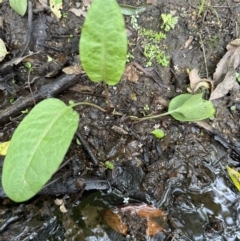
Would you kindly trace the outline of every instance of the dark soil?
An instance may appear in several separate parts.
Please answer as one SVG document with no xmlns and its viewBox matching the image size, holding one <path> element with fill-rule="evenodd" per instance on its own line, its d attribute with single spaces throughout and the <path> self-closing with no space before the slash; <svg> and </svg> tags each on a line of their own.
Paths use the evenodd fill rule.
<svg viewBox="0 0 240 241">
<path fill-rule="evenodd" d="M 216 0 L 206 1 L 203 11 L 199 14 L 199 1 L 192 0 L 144 1 L 133 1 L 128 0 L 117 2 L 138 7 L 150 2 L 143 13 L 139 14 L 138 25 L 157 32 L 161 30 L 161 13 L 172 13 L 179 18 L 175 29 L 168 32 L 166 40 L 161 43 L 165 52 L 171 57 L 169 66 L 164 67 L 153 61 L 152 69 L 145 69 L 147 60 L 144 56 L 142 42 L 132 25 L 130 16 L 125 16 L 126 24 L 129 34 L 129 51 L 135 57 L 127 64 L 126 71 L 118 85 L 109 88 L 112 109 L 123 114 L 119 116 L 112 112 L 107 114 L 97 109 L 88 107 L 76 107 L 81 117 L 78 131 L 89 146 L 77 145 L 75 137 L 64 161 L 71 160 L 59 171 L 64 181 L 74 177 L 89 177 L 107 180 L 112 188 L 107 191 L 84 191 L 82 198 L 77 194 L 37 196 L 24 204 L 15 204 L 6 198 L 2 199 L 0 207 L 1 240 L 147 240 L 240 240 L 240 194 L 231 181 L 226 170 L 227 165 L 239 170 L 240 164 L 240 111 L 240 94 L 231 92 L 222 98 L 213 101 L 216 109 L 215 119 L 196 123 L 178 122 L 170 116 L 142 122 L 131 121 L 128 117 L 162 113 L 167 110 L 167 106 L 170 100 L 181 93 L 187 93 L 189 78 L 186 70 L 198 68 L 201 77 L 212 76 L 219 61 L 226 52 L 226 44 L 239 37 L 239 28 L 240 2 L 235 0 Z M 61 70 L 79 62 L 78 44 L 84 16 L 76 17 L 69 8 L 82 8 L 85 1 L 65 1 L 63 11 L 67 15 L 59 20 L 46 8 L 40 9 L 38 1 L 33 0 L 33 35 L 29 46 L 23 56 L 30 54 L 28 58 L 15 65 L 8 62 L 20 56 L 26 41 L 28 29 L 27 16 L 21 17 L 9 7 L 9 1 L 3 0 L 0 6 L 0 14 L 4 20 L 3 28 L 0 28 L 0 36 L 5 42 L 9 53 L 0 66 L 0 120 L 2 124 L 0 131 L 0 142 L 8 141 L 24 116 L 20 111 L 9 112 L 9 107 L 18 109 L 21 101 L 30 97 L 29 82 L 34 93 L 39 93 L 42 87 L 67 76 Z M 103 84 L 93 84 L 82 71 L 72 83 L 60 91 L 41 94 L 37 101 L 53 96 L 61 99 L 67 104 L 69 100 L 91 102 L 105 108 L 106 101 Z M 165 131 L 165 137 L 160 140 L 149 134 L 156 126 Z M 68 212 L 63 214 L 54 203 L 56 196 L 64 201 Z M 144 203 L 161 210 L 161 215 L 156 211 L 146 212 Z M 30 76 L 23 63 L 27 61 L 31 63 L 34 69 Z M 21 108 L 30 110 L 34 105 L 34 101 L 28 101 Z M 104 165 L 106 160 L 113 162 L 114 170 L 108 170 Z M 104 220 L 111 218 L 113 224 L 111 229 Z M 148 233 L 149 226 L 153 225 L 155 232 Z M 151 71 L 151 77 L 141 70 Z M 48 56 L 55 60 L 47 63 Z M 114 228 L 120 225 L 124 231 Z M 89 149 L 96 159 L 92 160 Z M 102 189 L 93 185 L 92 189 Z M 144 210 L 138 211 L 141 204 Z M 9 104 L 12 99 L 16 102 Z M 234 110 L 230 106 L 237 106 Z"/>
</svg>

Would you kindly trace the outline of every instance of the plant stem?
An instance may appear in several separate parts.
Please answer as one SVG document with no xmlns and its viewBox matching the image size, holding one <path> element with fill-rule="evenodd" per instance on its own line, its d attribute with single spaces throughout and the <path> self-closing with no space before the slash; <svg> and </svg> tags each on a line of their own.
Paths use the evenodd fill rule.
<svg viewBox="0 0 240 241">
<path fill-rule="evenodd" d="M 87 102 L 79 102 L 75 103 L 69 106 L 74 107 L 81 105 L 86 105 L 97 108 L 98 109 L 102 111 L 103 112 L 108 112 L 99 106 L 95 104 Z"/>
<path fill-rule="evenodd" d="M 104 81 L 103 84 L 104 82 L 104 86 L 106 97 L 106 104 L 107 104 L 106 108 L 106 112 L 109 113 L 111 108 L 110 107 L 110 101 L 108 89 L 107 85 Z"/>
<path fill-rule="evenodd" d="M 198 15 L 199 17 L 202 13 L 204 9 L 204 7 L 206 0 L 202 0 L 202 1 L 199 7 Z"/>
<path fill-rule="evenodd" d="M 172 111 L 170 111 L 162 114 L 150 116 L 146 116 L 146 117 L 139 118 L 135 116 L 131 116 L 129 117 L 133 120 L 142 121 L 146 120 L 153 119 L 168 115 L 173 113 L 177 111 L 174 110 Z"/>
</svg>

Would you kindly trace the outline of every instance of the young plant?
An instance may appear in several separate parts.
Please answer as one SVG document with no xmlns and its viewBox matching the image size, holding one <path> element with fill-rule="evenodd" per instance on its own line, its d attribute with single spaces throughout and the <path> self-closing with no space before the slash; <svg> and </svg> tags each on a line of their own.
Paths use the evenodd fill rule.
<svg viewBox="0 0 240 241">
<path fill-rule="evenodd" d="M 104 2 L 99 0 L 94 0 L 89 10 L 82 28 L 81 37 L 79 47 L 80 57 L 82 65 L 88 76 L 93 82 L 99 82 L 103 81 L 107 98 L 108 110 L 110 106 L 108 93 L 106 84 L 111 85 L 116 85 L 119 81 L 124 71 L 127 57 L 127 39 L 124 21 L 119 4 L 114 0 L 104 0 Z"/>
<path fill-rule="evenodd" d="M 177 24 L 178 20 L 178 17 L 174 17 L 170 14 L 161 14 L 161 15 L 163 22 L 162 27 L 167 33 L 170 29 L 174 29 L 176 24 Z"/>
<path fill-rule="evenodd" d="M 131 115 L 131 119 L 136 120 L 140 120 L 140 121 L 157 118 L 167 115 L 171 115 L 174 119 L 181 121 L 197 121 L 205 119 L 210 117 L 214 115 L 215 111 L 215 109 L 211 101 L 206 100 L 202 99 L 202 93 L 194 95 L 190 94 L 184 94 L 177 96 L 170 101 L 168 109 L 168 112 L 158 115 L 154 115 L 141 118 L 136 117 Z"/>
<path fill-rule="evenodd" d="M 22 202 L 27 200 L 36 195 L 49 180 L 59 167 L 70 145 L 75 132 L 79 123 L 79 115 L 72 107 L 83 104 L 93 106 L 102 110 L 100 107 L 90 103 L 71 103 L 68 107 L 60 100 L 51 98 L 38 103 L 23 120 L 13 134 L 7 154 L 4 161 L 2 179 L 2 185 L 5 192 L 9 198 L 16 202 Z M 116 0 L 93 0 L 83 27 L 80 43 L 80 52 L 82 64 L 87 74 L 93 82 L 104 81 L 105 84 L 113 85 L 117 84 L 124 70 L 127 50 L 127 39 L 125 31 L 123 17 Z"/>
</svg>

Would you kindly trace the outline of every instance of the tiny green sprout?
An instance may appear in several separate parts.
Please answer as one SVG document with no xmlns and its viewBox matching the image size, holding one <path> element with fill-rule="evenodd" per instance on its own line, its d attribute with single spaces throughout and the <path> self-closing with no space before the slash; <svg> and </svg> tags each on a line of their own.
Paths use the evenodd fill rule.
<svg viewBox="0 0 240 241">
<path fill-rule="evenodd" d="M 160 139 L 164 137 L 165 135 L 164 131 L 160 129 L 156 129 L 152 131 L 151 134 L 153 134 L 155 137 Z"/>
<path fill-rule="evenodd" d="M 150 106 L 149 108 L 148 104 L 145 104 L 144 109 L 143 107 L 144 111 L 149 111 L 150 110 Z"/>
<path fill-rule="evenodd" d="M 30 112 L 28 111 L 30 110 L 26 109 L 20 112 L 23 114 L 28 114 Z"/>
<path fill-rule="evenodd" d="M 174 28 L 178 21 L 178 17 L 173 17 L 172 14 L 161 14 L 161 17 L 163 21 L 162 26 L 162 27 L 167 33 L 170 29 L 174 29 Z"/>
<path fill-rule="evenodd" d="M 71 42 L 69 41 L 73 38 L 73 34 L 70 34 L 68 38 L 68 42 Z"/>
<path fill-rule="evenodd" d="M 108 169 L 113 170 L 114 168 L 114 164 L 112 162 L 108 161 L 107 160 L 104 164 Z"/>
<path fill-rule="evenodd" d="M 237 110 L 236 109 L 236 105 L 234 105 L 229 108 L 233 111 Z"/>
<path fill-rule="evenodd" d="M 134 57 L 129 51 L 127 54 L 127 58 L 126 62 L 128 63 L 131 62 L 132 59 L 133 61 Z"/>
<path fill-rule="evenodd" d="M 63 18 L 67 18 L 68 16 L 66 12 L 63 12 L 62 15 Z"/>
<path fill-rule="evenodd" d="M 15 100 L 12 96 L 9 101 L 11 105 Z"/>
<path fill-rule="evenodd" d="M 80 140 L 77 138 L 76 139 L 76 144 L 80 146 L 81 144 Z"/>
<path fill-rule="evenodd" d="M 29 72 L 32 72 L 33 70 L 32 64 L 30 62 L 26 62 L 25 65 L 25 66 Z"/>
<path fill-rule="evenodd" d="M 240 82 L 240 74 L 237 72 L 235 73 L 237 81 Z"/>
</svg>

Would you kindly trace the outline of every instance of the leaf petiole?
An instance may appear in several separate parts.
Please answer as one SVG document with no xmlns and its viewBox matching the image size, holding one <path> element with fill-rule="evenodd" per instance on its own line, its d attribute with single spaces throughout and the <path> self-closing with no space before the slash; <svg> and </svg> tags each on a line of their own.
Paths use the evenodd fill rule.
<svg viewBox="0 0 240 241">
<path fill-rule="evenodd" d="M 77 106 L 84 105 L 86 105 L 97 108 L 98 109 L 103 112 L 106 112 L 106 110 L 95 104 L 87 102 L 79 102 L 75 103 L 68 105 L 73 108 Z"/>
</svg>

